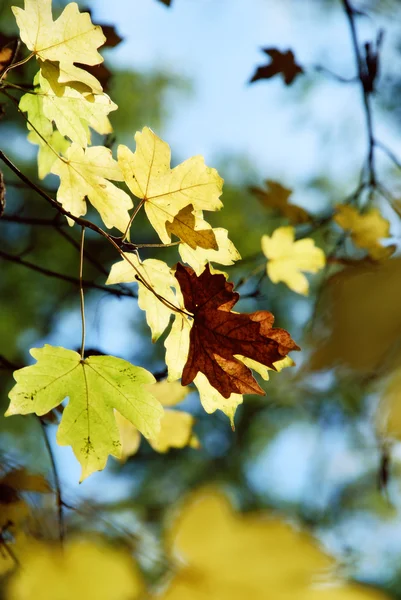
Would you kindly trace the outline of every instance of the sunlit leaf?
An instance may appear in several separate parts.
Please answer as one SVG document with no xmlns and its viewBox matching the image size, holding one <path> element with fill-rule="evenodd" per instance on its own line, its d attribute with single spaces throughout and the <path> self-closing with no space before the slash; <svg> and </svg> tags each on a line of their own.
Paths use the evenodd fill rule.
<svg viewBox="0 0 401 600">
<path fill-rule="evenodd" d="M 58 159 L 52 166 L 51 172 L 59 176 L 61 181 L 57 194 L 57 199 L 69 212 L 78 217 L 86 214 L 86 208 L 85 195 L 98 211 L 107 228 L 115 227 L 124 233 L 129 221 L 129 215 L 128 211 L 132 206 L 131 197 L 108 180 L 122 181 L 122 175 L 118 164 L 113 158 L 110 150 L 102 146 L 87 147 L 86 151 L 74 142 L 67 151 L 64 159 Z"/>
<path fill-rule="evenodd" d="M 223 181 L 215 169 L 205 166 L 203 157 L 197 156 L 190 158 L 173 169 L 170 168 L 171 153 L 168 144 L 155 135 L 151 129 L 145 127 L 142 131 L 135 134 L 136 150 L 133 154 L 128 147 L 120 145 L 118 149 L 118 160 L 126 182 L 132 193 L 137 197 L 143 200 L 147 216 L 163 243 L 169 243 L 171 238 L 166 229 L 166 222 L 174 220 L 175 216 L 185 207 L 191 204 L 195 210 L 205 210 L 214 211 L 221 208 L 222 204 L 219 198 L 221 194 Z"/>
<path fill-rule="evenodd" d="M 24 9 L 17 7 L 12 7 L 20 32 L 21 39 L 38 59 L 60 62 L 60 83 L 67 83 L 71 81 L 88 81 L 86 72 L 74 64 L 94 65 L 101 63 L 103 59 L 96 49 L 105 43 L 105 37 L 102 32 L 101 27 L 93 25 L 88 13 L 80 13 L 76 3 L 72 2 L 67 5 L 58 19 L 53 21 L 51 0 L 25 0 Z M 73 71 L 72 76 L 68 75 Z"/>
<path fill-rule="evenodd" d="M 273 283 L 283 282 L 292 290 L 303 295 L 307 295 L 309 291 L 309 283 L 303 272 L 308 272 L 315 273 L 324 267 L 325 263 L 325 255 L 323 251 L 315 246 L 314 241 L 308 238 L 295 241 L 295 232 L 294 227 L 281 227 L 275 230 L 270 238 L 268 235 L 262 236 L 262 248 L 263 252 L 268 259 L 267 266 L 267 274 Z"/>
<path fill-rule="evenodd" d="M 396 247 L 393 245 L 385 247 L 379 241 L 390 236 L 390 226 L 389 222 L 381 216 L 380 211 L 376 208 L 372 208 L 362 214 L 357 211 L 354 207 L 347 205 L 337 205 L 334 220 L 337 224 L 345 230 L 350 232 L 354 244 L 360 248 L 367 250 L 371 258 L 378 260 L 388 258 L 395 251 Z"/>
<path fill-rule="evenodd" d="M 5 416 L 34 413 L 38 415 L 45 414 L 57 406 L 68 397 L 69 401 L 64 411 L 57 433 L 57 440 L 60 445 L 71 445 L 76 456 L 82 467 L 82 480 L 93 472 L 104 468 L 109 454 L 119 457 L 121 453 L 121 446 L 119 434 L 114 415 L 114 408 L 135 425 L 145 437 L 154 437 L 158 432 L 163 411 L 161 405 L 143 385 L 155 382 L 153 376 L 147 370 L 132 365 L 126 361 L 112 356 L 91 356 L 82 361 L 78 353 L 63 348 L 46 345 L 42 349 L 31 349 L 31 355 L 38 360 L 35 365 L 15 371 L 14 376 L 17 382 L 9 394 L 11 402 Z"/>
</svg>

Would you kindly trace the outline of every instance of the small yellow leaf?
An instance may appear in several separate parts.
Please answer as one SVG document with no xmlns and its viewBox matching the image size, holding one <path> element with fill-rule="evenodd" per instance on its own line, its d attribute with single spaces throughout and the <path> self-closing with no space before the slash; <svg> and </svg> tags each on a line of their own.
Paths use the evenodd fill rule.
<svg viewBox="0 0 401 600">
<path fill-rule="evenodd" d="M 67 543 L 62 547 L 58 545 L 32 541 L 25 547 L 20 559 L 23 568 L 19 569 L 9 581 L 7 587 L 7 600 L 57 600 L 68 597 L 78 600 L 118 600 L 139 599 L 144 591 L 144 585 L 138 569 L 128 553 L 105 544 L 92 541 L 74 540 Z"/>
<path fill-rule="evenodd" d="M 124 253 L 128 260 L 124 259 L 114 264 L 112 267 L 108 278 L 105 284 L 127 283 L 135 281 L 138 274 L 148 284 L 152 287 L 155 292 L 166 300 L 173 306 L 178 306 L 177 297 L 172 288 L 179 286 L 171 270 L 165 262 L 155 259 L 147 259 L 141 262 L 136 254 L 132 253 Z M 175 311 L 162 303 L 141 281 L 138 281 L 139 288 L 138 293 L 138 304 L 140 308 L 146 312 L 146 320 L 152 332 L 152 341 L 155 342 L 165 330 L 169 323 L 171 314 Z"/>
<path fill-rule="evenodd" d="M 213 229 L 203 220 L 193 214 L 194 209 L 192 203 L 180 210 L 174 218 L 172 222 L 166 221 L 166 230 L 169 236 L 174 235 L 178 237 L 182 242 L 187 244 L 190 248 L 195 249 L 198 247 L 206 249 L 218 250 L 218 246 Z"/>
<path fill-rule="evenodd" d="M 133 154 L 128 147 L 120 145 L 118 149 L 118 160 L 126 182 L 129 188 L 133 194 L 144 201 L 145 209 L 148 219 L 158 234 L 163 243 L 169 243 L 171 238 L 166 229 L 166 221 L 171 222 L 181 209 L 191 204 L 195 210 L 206 210 L 213 211 L 218 210 L 223 206 L 219 198 L 222 191 L 223 181 L 215 169 L 205 166 L 203 157 L 197 156 L 190 158 L 173 169 L 170 168 L 171 153 L 168 144 L 156 136 L 151 129 L 145 127 L 142 131 L 135 134 L 136 150 Z"/>
<path fill-rule="evenodd" d="M 109 180 L 122 181 L 122 175 L 117 163 L 113 158 L 110 150 L 102 146 L 96 146 L 90 147 L 85 150 L 74 142 L 67 151 L 65 159 L 59 158 L 52 166 L 51 172 L 59 176 L 61 181 L 57 194 L 57 199 L 67 211 L 78 217 L 86 214 L 87 207 L 84 198 L 87 197 L 99 213 L 107 228 L 115 227 L 124 233 L 129 221 L 129 215 L 128 211 L 132 206 L 131 198 L 122 190 L 112 184 Z"/>
<path fill-rule="evenodd" d="M 166 410 L 164 412 L 161 420 L 159 433 L 148 440 L 153 449 L 161 453 L 165 453 L 171 448 L 182 448 L 188 445 L 195 448 L 199 448 L 199 441 L 192 431 L 194 420 L 193 416 L 183 411 L 173 410 Z M 165 380 L 151 385 L 148 389 L 157 400 L 164 406 L 174 406 L 183 400 L 190 391 L 189 387 L 183 387 L 177 382 L 169 382 Z M 128 457 L 133 455 L 137 452 L 140 442 L 140 435 L 137 429 L 116 411 L 116 420 L 120 433 L 120 437 L 122 445 L 122 453 L 120 461 L 125 462 Z"/>
<path fill-rule="evenodd" d="M 160 453 L 165 453 L 171 448 L 181 449 L 198 439 L 193 435 L 192 430 L 195 420 L 193 416 L 187 412 L 176 410 L 170 410 L 166 409 L 161 421 L 161 428 L 159 434 L 155 437 L 148 440 L 153 449 Z"/>
<path fill-rule="evenodd" d="M 198 276 L 203 271 L 205 264 L 214 262 L 225 265 L 230 265 L 242 258 L 232 242 L 228 237 L 228 231 L 223 228 L 215 228 L 213 230 L 218 247 L 218 250 L 210 249 L 204 249 L 198 246 L 196 249 L 192 249 L 188 244 L 179 244 L 179 253 L 183 261 L 191 266 Z"/>
<path fill-rule="evenodd" d="M 394 245 L 385 247 L 380 242 L 381 239 L 390 237 L 390 225 L 388 221 L 381 216 L 380 211 L 376 208 L 372 208 L 363 214 L 360 214 L 354 207 L 347 205 L 337 205 L 334 220 L 337 224 L 345 230 L 351 232 L 351 238 L 356 246 L 366 250 L 372 259 L 377 260 L 388 258 L 396 250 Z"/>
<path fill-rule="evenodd" d="M 170 407 L 175 406 L 184 400 L 191 390 L 188 386 L 182 386 L 179 382 L 175 381 L 162 380 L 151 386 L 149 390 L 156 399 L 165 407 Z"/>
<path fill-rule="evenodd" d="M 205 375 L 200 372 L 195 377 L 194 381 L 199 393 L 201 403 L 205 411 L 210 414 L 220 409 L 229 419 L 232 427 L 234 430 L 234 417 L 238 405 L 243 403 L 243 395 L 239 394 L 233 393 L 228 398 L 224 398 L 209 382 Z"/>
<path fill-rule="evenodd" d="M 295 232 L 294 227 L 281 227 L 275 230 L 270 238 L 268 235 L 262 236 L 262 248 L 263 252 L 268 259 L 267 266 L 267 274 L 273 283 L 283 282 L 291 289 L 299 294 L 307 295 L 309 291 L 309 283 L 303 272 L 308 272 L 315 273 L 324 267 L 325 263 L 325 256 L 323 251 L 315 246 L 314 241 L 310 238 L 294 241 L 295 237 Z"/>
<path fill-rule="evenodd" d="M 87 72 L 73 64 L 77 63 L 88 65 L 95 65 L 101 63 L 103 59 L 96 49 L 107 41 L 100 27 L 93 25 L 89 13 L 80 13 L 76 3 L 72 2 L 67 5 L 58 19 L 54 22 L 52 16 L 51 0 L 25 0 L 25 10 L 18 7 L 12 7 L 20 32 L 21 39 L 37 58 L 43 61 L 57 61 L 60 65 L 60 83 L 69 83 L 68 73 L 74 67 L 74 80 L 88 83 Z M 97 90 L 102 89 L 98 81 Z"/>
<path fill-rule="evenodd" d="M 168 381 L 174 381 L 181 378 L 183 369 L 187 360 L 189 351 L 190 336 L 191 324 L 188 317 L 177 312 L 169 334 L 164 343 L 166 349 L 165 360 L 168 370 Z"/>
<path fill-rule="evenodd" d="M 107 94 L 88 94 L 84 95 L 72 87 L 56 83 L 52 85 L 40 74 L 39 79 L 40 87 L 35 90 L 36 94 L 42 97 L 43 113 L 47 119 L 54 122 L 56 127 L 61 134 L 70 138 L 74 142 L 85 148 L 90 141 L 89 126 L 102 135 L 111 133 L 112 129 L 110 122 L 107 116 L 110 112 L 117 109 L 117 105 L 111 101 Z"/>
</svg>

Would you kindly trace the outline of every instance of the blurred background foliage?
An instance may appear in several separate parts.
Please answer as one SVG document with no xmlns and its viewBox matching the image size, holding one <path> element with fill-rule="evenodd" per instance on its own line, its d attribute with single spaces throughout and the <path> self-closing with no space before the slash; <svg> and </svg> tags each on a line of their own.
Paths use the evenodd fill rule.
<svg viewBox="0 0 401 600">
<path fill-rule="evenodd" d="M 263 169 L 243 144 L 235 147 L 228 141 L 207 157 L 206 163 L 217 168 L 225 180 L 222 211 L 210 217 L 211 225 L 225 227 L 244 260 L 227 269 L 231 280 L 241 284 L 241 311 L 268 309 L 301 346 L 296 368 L 273 374 L 265 385 L 266 397 L 248 396 L 237 412 L 234 433 L 224 413 L 205 414 L 194 391 L 183 404 L 196 418 L 195 430 L 202 446 L 158 454 L 143 440 L 138 453 L 123 465 L 109 458 L 108 468 L 77 487 L 79 470 L 69 449 L 56 447 L 54 425 L 43 426 L 35 416 L 0 418 L 0 461 L 4 471 L 23 466 L 29 473 L 45 475 L 54 489 L 54 477 L 48 443 L 60 477 L 67 531 L 96 533 L 127 546 L 151 583 L 166 573 L 166 551 L 161 536 L 173 504 L 200 485 L 222 485 L 242 512 L 269 509 L 309 530 L 344 567 L 345 577 L 385 589 L 390 596 L 401 599 L 401 555 L 400 422 L 401 260 L 396 256 L 384 262 L 368 261 L 329 219 L 335 203 L 343 202 L 356 189 L 366 149 L 366 135 L 360 90 L 316 69 L 317 64 L 346 77 L 353 77 L 354 60 L 340 0 L 283 1 L 263 0 L 248 4 L 238 0 L 232 10 L 243 4 L 253 20 L 278 12 L 284 34 L 281 50 L 287 50 L 288 23 L 303 11 L 304 45 L 298 58 L 295 38 L 292 49 L 307 73 L 288 88 L 277 78 L 247 86 L 241 69 L 226 65 L 243 90 L 257 100 L 260 112 L 252 117 L 257 126 L 249 133 L 274 156 L 272 169 Z M 0 220 L 0 413 L 6 411 L 13 369 L 32 362 L 28 350 L 45 342 L 78 349 L 80 336 L 78 286 L 34 269 L 30 266 L 77 278 L 79 263 L 79 231 L 70 227 L 6 168 L 2 167 L 6 183 L 6 212 Z M 190 122 L 191 108 L 204 91 L 195 75 L 188 74 L 184 44 L 181 61 L 167 68 L 164 60 L 150 68 L 136 69 L 126 59 L 113 61 L 113 49 L 105 50 L 106 63 L 112 74 L 106 89 L 120 109 L 110 116 L 115 132 L 106 142 L 114 149 L 119 142 L 133 146 L 133 133 L 147 124 L 168 141 L 182 135 L 188 117 L 188 136 L 193 136 L 198 125 L 208 134 L 207 111 L 203 125 Z M 297 296 L 283 284 L 273 285 L 266 276 L 259 238 L 289 221 L 263 205 L 249 188 L 262 185 L 267 177 L 293 189 L 291 201 L 308 209 L 316 223 L 300 225 L 298 234 L 309 233 L 328 256 L 336 256 L 321 274 L 312 277 L 309 297 Z M 163 339 L 153 346 L 145 320 L 135 301 L 114 287 L 114 294 L 102 289 L 87 289 L 88 348 L 120 356 L 162 376 L 165 369 Z M 385 31 L 374 113 L 379 133 L 400 151 L 401 7 L 398 0 L 357 1 L 362 31 L 372 39 L 379 26 Z M 29 178 L 37 182 L 36 149 L 26 141 L 25 123 L 11 102 L 1 97 L 0 146 Z M 35 518 L 29 524 L 39 539 L 57 538 L 57 509 L 54 496 L 28 487 L 21 492 Z M 116 257 L 112 249 L 88 231 L 84 279 L 102 286 Z M 390 221 L 393 243 L 398 244 L 400 232 L 398 215 L 384 198 L 373 191 L 373 200 L 363 193 L 357 198 L 361 209 L 372 201 Z M 173 26 L 186 1 L 176 0 L 169 9 L 155 0 L 143 0 L 143 5 L 153 5 L 149 15 Z M 379 174 L 397 202 L 401 189 L 398 169 L 382 156 L 378 161 Z M 93 21 L 111 25 L 121 6 L 79 1 L 80 9 L 90 6 Z M 221 139 L 229 127 L 242 139 L 248 116 L 236 106 L 235 112 L 227 107 L 227 122 L 221 123 Z M 282 146 L 263 137 L 265 119 L 283 119 Z M 0 9 L 1 33 L 16 34 L 10 0 L 3 0 Z M 142 214 L 136 219 L 134 242 L 158 242 Z M 213 2 L 205 2 L 202 11 L 222 24 L 232 7 L 228 1 L 217 10 Z M 251 44 L 247 36 L 236 38 L 238 31 L 221 30 L 221 48 Z M 173 265 L 178 259 L 174 248 L 142 252 L 141 258 L 157 257 Z M 31 82 L 36 67 L 30 62 L 12 76 L 15 83 Z M 314 142 L 306 145 L 296 137 L 303 128 L 313 132 Z M 247 79 L 262 60 L 255 46 L 254 62 L 247 63 Z M 53 175 L 40 184 L 53 194 L 57 180 Z M 171 143 L 174 164 L 188 157 Z M 320 31 L 333 27 L 322 52 Z M 129 8 L 135 38 L 136 3 Z M 276 541 L 267 541 L 267 561 Z M 149 53 L 156 36 L 148 34 Z M 355 88 L 352 95 L 341 96 L 348 87 Z M 263 45 L 274 46 L 267 33 Z M 229 96 L 223 99 L 227 106 L 236 100 Z M 7 221 L 9 214 L 22 222 Z M 7 501 L 0 497 L 0 512 Z M 88 218 L 97 220 L 90 208 Z M 180 121 L 181 133 L 173 128 Z"/>
</svg>

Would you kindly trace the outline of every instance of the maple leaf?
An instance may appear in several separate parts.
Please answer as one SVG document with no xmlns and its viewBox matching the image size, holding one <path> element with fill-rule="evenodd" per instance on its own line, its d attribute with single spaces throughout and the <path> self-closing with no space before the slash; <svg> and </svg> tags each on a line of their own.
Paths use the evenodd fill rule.
<svg viewBox="0 0 401 600">
<path fill-rule="evenodd" d="M 19 569 L 7 583 L 7 598 L 15 600 L 33 600 L 37 598 L 44 600 L 53 600 L 65 598 L 65 593 L 68 588 L 68 597 L 90 600 L 124 600 L 141 597 L 144 592 L 144 584 L 139 570 L 128 552 L 101 541 L 78 539 L 67 541 L 63 546 L 53 543 L 40 542 L 30 539 L 19 556 L 24 569 Z"/>
<path fill-rule="evenodd" d="M 256 187 L 250 187 L 250 191 L 260 200 L 263 205 L 277 211 L 285 217 L 293 224 L 298 224 L 310 221 L 310 215 L 302 207 L 289 203 L 288 200 L 293 191 L 272 180 L 265 180 L 266 190 Z"/>
<path fill-rule="evenodd" d="M 397 246 L 393 245 L 385 247 L 380 243 L 379 239 L 390 237 L 390 226 L 389 221 L 383 218 L 377 208 L 372 208 L 363 214 L 359 213 L 356 209 L 351 206 L 345 205 L 337 205 L 334 220 L 337 224 L 345 230 L 351 232 L 351 238 L 355 245 L 367 251 L 372 259 L 377 260 L 387 259 L 395 250 Z"/>
<path fill-rule="evenodd" d="M 106 284 L 128 283 L 138 281 L 139 288 L 138 293 L 138 304 L 140 308 L 146 312 L 146 319 L 152 333 L 152 341 L 155 342 L 165 330 L 169 323 L 173 310 L 161 302 L 142 282 L 137 280 L 138 275 L 159 295 L 169 302 L 174 306 L 178 306 L 176 295 L 172 289 L 177 287 L 177 282 L 170 267 L 163 261 L 155 259 L 147 259 L 141 262 L 136 254 L 132 253 L 124 253 L 127 258 L 113 264 Z"/>
<path fill-rule="evenodd" d="M 135 134 L 136 150 L 133 154 L 128 147 L 121 144 L 118 148 L 118 161 L 124 176 L 124 179 L 132 193 L 143 201 L 147 216 L 163 243 L 168 243 L 172 240 L 166 229 L 166 222 L 174 219 L 181 209 L 191 204 L 194 210 L 206 210 L 213 211 L 221 208 L 222 204 L 219 198 L 221 194 L 223 181 L 215 169 L 205 166 L 203 157 L 199 156 L 192 157 L 174 168 L 170 168 L 171 153 L 168 144 L 155 135 L 151 129 L 145 127 L 142 131 Z"/>
<path fill-rule="evenodd" d="M 79 353 L 59 347 L 46 345 L 42 348 L 30 350 L 31 355 L 37 359 L 37 364 L 14 371 L 16 383 L 9 395 L 11 402 L 5 416 L 34 413 L 44 415 L 57 406 L 68 396 L 70 401 L 64 410 L 57 434 L 57 442 L 61 445 L 71 445 L 76 456 L 82 467 L 82 480 L 93 472 L 104 468 L 109 454 L 119 457 L 121 453 L 121 446 L 118 429 L 114 417 L 114 408 L 130 420 L 145 437 L 155 437 L 159 429 L 163 410 L 160 404 L 143 385 L 155 382 L 153 375 L 144 369 L 132 365 L 126 361 L 112 356 L 91 356 L 82 361 Z"/>
<path fill-rule="evenodd" d="M 295 231 L 292 226 L 276 228 L 271 237 L 264 235 L 261 240 L 263 252 L 268 259 L 267 266 L 267 274 L 273 283 L 283 282 L 292 290 L 303 295 L 307 295 L 309 290 L 309 283 L 302 271 L 315 273 L 325 266 L 325 253 L 319 248 L 315 247 L 313 239 L 308 238 L 295 241 Z"/>
<path fill-rule="evenodd" d="M 74 142 L 65 153 L 65 158 L 58 158 L 51 168 L 51 172 L 59 176 L 61 181 L 57 194 L 57 199 L 69 212 L 78 217 L 86 214 L 87 207 L 84 199 L 86 195 L 89 200 L 98 211 L 103 221 L 108 228 L 115 227 L 124 232 L 130 219 L 128 211 L 132 206 L 132 201 L 128 194 L 111 183 L 109 179 L 116 181 L 122 181 L 122 174 L 117 162 L 112 157 L 111 151 L 107 148 L 102 146 L 89 147 L 84 150 Z"/>
<path fill-rule="evenodd" d="M 299 349 L 288 333 L 283 329 L 273 328 L 274 317 L 269 311 L 259 311 L 248 314 L 241 314 L 230 312 L 239 299 L 239 294 L 233 291 L 233 284 L 226 281 L 223 275 L 210 273 L 209 264 L 198 278 L 193 270 L 178 263 L 175 275 L 180 285 L 185 308 L 193 317 L 193 323 L 190 333 L 190 341 L 188 357 L 182 373 L 182 385 L 187 385 L 193 381 L 199 371 L 203 373 L 214 387 L 227 399 L 231 393 L 253 393 L 264 395 L 264 392 L 253 377 L 249 368 L 234 356 L 239 354 L 245 356 L 273 369 L 274 363 L 285 357 L 289 351 Z"/>
<path fill-rule="evenodd" d="M 85 96 L 75 89 L 71 87 L 58 84 L 52 87 L 40 72 L 35 80 L 39 85 L 34 94 L 30 93 L 23 95 L 19 105 L 20 109 L 28 113 L 28 130 L 35 126 L 36 132 L 47 140 L 49 139 L 49 130 L 53 131 L 52 121 L 62 136 L 68 136 L 74 142 L 85 148 L 90 141 L 90 135 L 89 126 L 102 135 L 112 132 L 112 128 L 107 116 L 112 111 L 117 109 L 117 105 L 113 103 L 106 94 L 89 94 Z"/>
<path fill-rule="evenodd" d="M 301 66 L 296 63 L 293 52 L 290 50 L 283 52 L 274 48 L 264 48 L 261 50 L 272 59 L 270 64 L 258 67 L 255 72 L 250 81 L 250 83 L 263 79 L 268 79 L 278 74 L 282 75 L 286 85 L 290 85 L 298 75 L 304 72 Z"/>
<path fill-rule="evenodd" d="M 211 227 L 202 229 L 199 228 L 201 219 L 196 219 L 194 213 L 193 215 L 194 208 L 191 203 L 180 210 L 175 216 L 172 222 L 168 221 L 165 223 L 166 230 L 169 236 L 174 235 L 179 238 L 182 242 L 187 244 L 192 249 L 196 249 L 198 247 L 205 249 L 209 249 L 218 250 L 218 246 L 214 232 Z M 208 223 L 202 222 L 206 225 Z"/>
<path fill-rule="evenodd" d="M 199 246 L 194 249 L 187 244 L 180 244 L 178 250 L 182 261 L 190 265 L 198 275 L 202 272 L 206 264 L 214 262 L 225 265 L 232 265 L 236 261 L 242 258 L 233 243 L 228 237 L 228 231 L 223 228 L 214 228 L 213 232 L 219 249 L 205 249 Z M 211 226 L 204 222 L 206 225 Z"/>
<path fill-rule="evenodd" d="M 171 448 L 181 449 L 187 446 L 194 448 L 199 448 L 199 440 L 192 431 L 195 420 L 191 414 L 181 410 L 171 410 L 167 408 L 164 412 L 162 419 L 159 433 L 153 438 L 147 439 L 153 449 L 160 453 L 165 453 Z M 174 406 L 183 401 L 191 389 L 182 386 L 177 382 L 169 382 L 165 380 L 152 385 L 152 393 L 164 407 L 168 407 Z M 126 419 L 117 412 L 116 419 L 120 434 L 122 446 L 122 452 L 121 461 L 125 462 L 128 457 L 134 455 L 137 451 L 140 445 L 141 437 L 137 429 Z"/>
<path fill-rule="evenodd" d="M 43 61 L 58 61 L 60 69 L 59 83 L 67 83 L 71 81 L 81 81 L 90 86 L 94 78 L 84 70 L 74 65 L 74 63 L 80 63 L 86 65 L 95 65 L 101 63 L 103 59 L 96 49 L 105 42 L 105 38 L 100 27 L 92 24 L 89 13 L 80 13 L 77 4 L 73 2 L 67 5 L 58 19 L 54 22 L 52 17 L 51 0 L 25 0 L 24 9 L 17 7 L 12 7 L 20 32 L 21 39 L 37 58 Z M 98 81 L 95 89 L 101 92 L 101 87 Z"/>
</svg>

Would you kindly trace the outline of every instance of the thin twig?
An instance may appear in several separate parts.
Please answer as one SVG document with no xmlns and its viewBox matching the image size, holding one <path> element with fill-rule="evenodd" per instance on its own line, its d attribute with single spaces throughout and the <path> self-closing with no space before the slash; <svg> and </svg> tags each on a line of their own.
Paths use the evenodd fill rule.
<svg viewBox="0 0 401 600">
<path fill-rule="evenodd" d="M 81 322 L 82 332 L 81 345 L 81 349 L 80 353 L 82 362 L 84 360 L 85 342 L 85 336 L 86 332 L 85 321 L 84 298 L 83 268 L 84 258 L 84 247 L 85 229 L 83 226 L 81 230 L 80 253 L 79 284 L 80 290 L 80 304 Z"/>
<path fill-rule="evenodd" d="M 13 262 L 42 274 L 48 277 L 56 278 L 75 285 L 79 287 L 80 283 L 78 278 L 66 275 L 60 273 L 37 265 L 18 256 L 16 256 L 0 250 L 0 257 L 10 262 Z M 98 284 L 94 282 L 84 280 L 84 285 L 88 288 L 97 289 L 119 297 L 124 296 L 131 297 L 135 297 L 134 293 L 129 290 L 120 290 Z"/>
<path fill-rule="evenodd" d="M 41 427 L 44 440 L 45 444 L 49 457 L 52 469 L 55 488 L 55 492 L 57 508 L 59 529 L 59 539 L 62 544 L 65 536 L 65 530 L 63 510 L 63 502 L 62 498 L 60 480 L 56 464 L 54 455 L 48 436 L 45 422 L 39 417 L 38 418 Z"/>
</svg>

